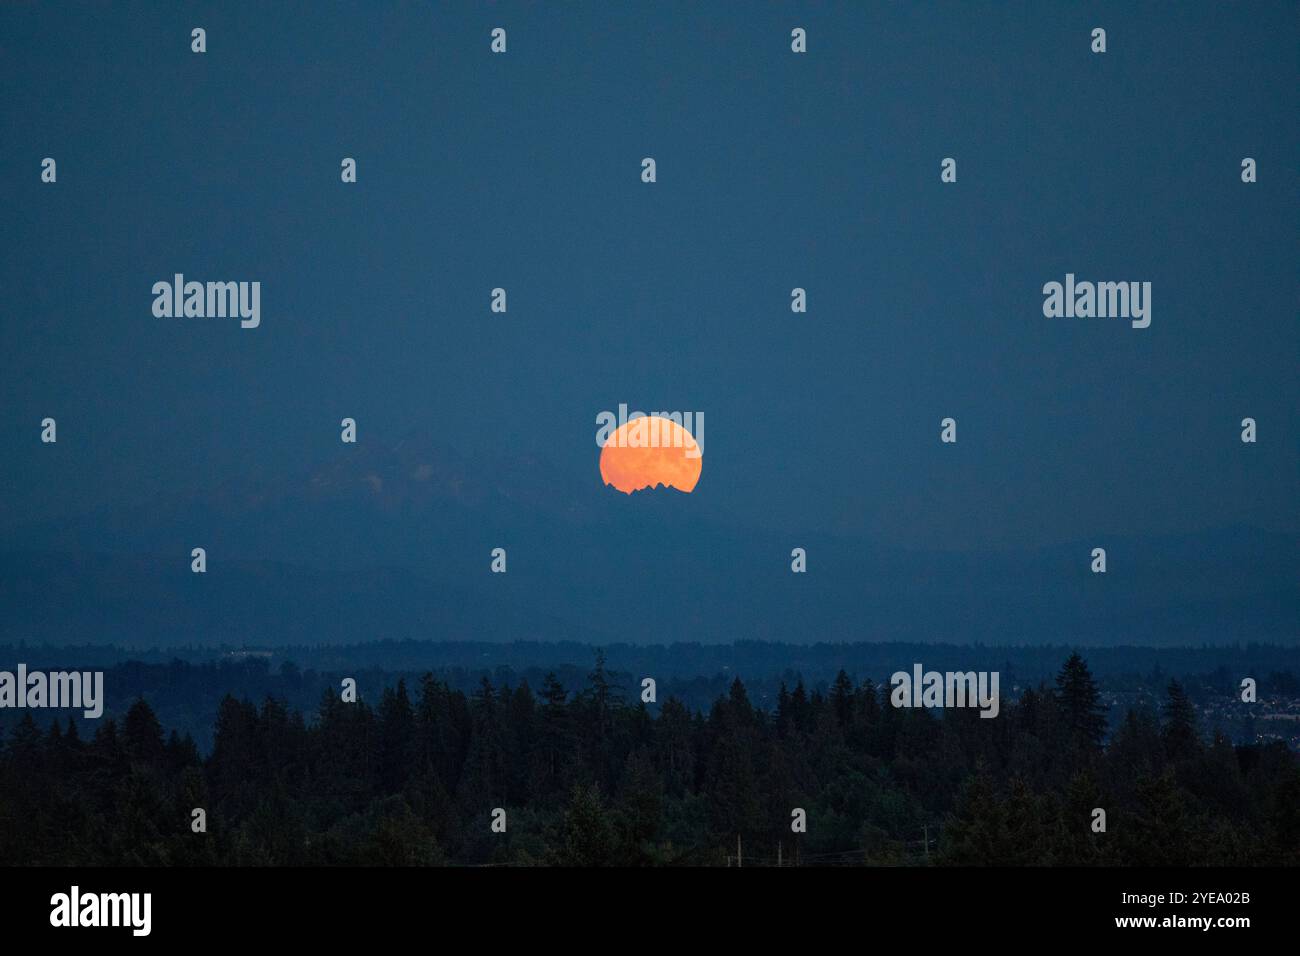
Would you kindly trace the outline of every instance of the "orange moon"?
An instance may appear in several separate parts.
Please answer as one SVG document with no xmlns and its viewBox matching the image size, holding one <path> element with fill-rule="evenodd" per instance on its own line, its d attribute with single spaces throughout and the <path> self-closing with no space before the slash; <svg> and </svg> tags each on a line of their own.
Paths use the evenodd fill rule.
<svg viewBox="0 0 1300 956">
<path fill-rule="evenodd" d="M 698 481 L 702 470 L 702 450 L 690 432 L 672 420 L 655 415 L 628 421 L 610 434 L 602 449 L 599 465 L 603 482 L 628 495 L 637 490 L 661 486 L 672 487 L 686 493 L 692 492 Z"/>
</svg>

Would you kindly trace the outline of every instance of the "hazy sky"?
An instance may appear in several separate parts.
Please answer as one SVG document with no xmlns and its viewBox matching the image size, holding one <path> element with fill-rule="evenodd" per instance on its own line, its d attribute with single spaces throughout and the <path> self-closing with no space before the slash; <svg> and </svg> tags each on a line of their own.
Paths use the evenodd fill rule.
<svg viewBox="0 0 1300 956">
<path fill-rule="evenodd" d="M 0 483 L 7 523 L 80 511 L 260 470 L 275 474 L 339 455 L 338 420 L 353 415 L 366 442 L 425 432 L 470 456 L 524 453 L 548 458 L 580 494 L 600 495 L 594 417 L 619 404 L 706 414 L 702 511 L 738 525 L 865 534 L 916 548 L 1033 546 L 1101 533 L 1163 534 L 1240 524 L 1300 531 L 1296 195 L 1300 29 L 1295 4 L 1030 4 L 477 4 L 5 5 L 0 10 L 0 216 L 8 243 L 0 265 Z M 243 331 L 235 320 L 154 318 L 150 286 L 180 271 L 189 279 L 261 281 L 262 326 Z M 1041 287 L 1073 271 L 1080 279 L 1152 282 L 1151 328 L 1113 319 L 1044 319 Z M 58 419 L 58 448 L 39 444 L 39 421 Z M 508 29 L 508 54 L 489 53 L 489 30 Z M 938 442 L 942 417 L 958 419 L 958 444 Z M 489 313 L 489 291 L 507 288 L 509 313 Z M 790 313 L 790 289 L 807 288 L 808 314 Z M 958 159 L 958 183 L 940 183 L 940 159 Z M 1244 416 L 1258 419 L 1258 444 L 1238 440 Z M 340 183 L 342 157 L 358 159 L 358 183 Z M 1089 52 L 1092 27 L 1108 30 L 1108 53 Z M 808 54 L 789 51 L 794 26 L 808 29 Z M 207 29 L 207 54 L 189 52 L 193 26 Z M 39 182 L 43 157 L 58 160 L 58 183 Z M 1244 156 L 1258 160 L 1258 183 L 1240 182 Z M 656 158 L 658 183 L 639 181 L 645 156 Z"/>
</svg>

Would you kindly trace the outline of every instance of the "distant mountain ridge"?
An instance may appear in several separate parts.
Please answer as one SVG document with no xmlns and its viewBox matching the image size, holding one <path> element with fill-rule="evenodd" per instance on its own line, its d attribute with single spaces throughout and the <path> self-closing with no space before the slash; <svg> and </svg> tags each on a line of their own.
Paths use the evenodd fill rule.
<svg viewBox="0 0 1300 956">
<path fill-rule="evenodd" d="M 828 534 L 792 535 L 731 527 L 707 517 L 698 496 L 662 491 L 625 497 L 598 486 L 578 490 L 547 462 L 535 458 L 471 459 L 418 435 L 393 444 L 359 446 L 298 474 L 259 476 L 161 497 L 146 505 L 15 527 L 0 536 L 0 639 L 80 643 L 89 640 L 144 645 L 247 643 L 272 646 L 392 639 L 629 641 L 639 643 L 832 640 L 1175 645 L 1248 641 L 1300 642 L 1300 538 L 1245 528 L 1152 539 L 1110 539 L 1021 552 L 916 552 Z M 1090 549 L 1099 542 L 1108 549 L 1108 573 L 1089 572 Z M 808 573 L 791 574 L 790 551 L 797 546 L 808 551 Z M 208 573 L 190 573 L 190 548 L 207 549 Z M 490 573 L 490 552 L 507 549 L 508 573 Z"/>
</svg>

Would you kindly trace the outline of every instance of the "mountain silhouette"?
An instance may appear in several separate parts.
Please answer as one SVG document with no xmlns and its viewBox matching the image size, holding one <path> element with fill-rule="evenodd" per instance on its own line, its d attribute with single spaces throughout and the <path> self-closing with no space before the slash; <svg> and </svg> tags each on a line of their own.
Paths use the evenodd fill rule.
<svg viewBox="0 0 1300 956">
<path fill-rule="evenodd" d="M 560 640 L 655 642 L 761 639 L 793 642 L 883 640 L 1013 643 L 1177 644 L 1264 640 L 1294 643 L 1300 635 L 1300 597 L 1291 572 L 1300 556 L 1299 539 L 1242 527 L 1164 538 L 1107 539 L 1108 573 L 1090 573 L 1091 541 L 1032 551 L 917 552 L 820 532 L 797 536 L 728 525 L 712 516 L 699 496 L 661 489 L 627 497 L 600 486 L 578 487 L 551 463 L 536 457 L 469 458 L 418 434 L 394 443 L 359 445 L 302 471 L 182 489 L 136 506 L 102 510 L 65 521 L 19 525 L 0 536 L 0 638 L 33 641 L 102 641 L 164 646 L 170 643 L 328 643 L 371 639 Z M 206 548 L 208 572 L 190 573 L 190 551 Z M 808 573 L 790 572 L 793 547 L 808 551 Z M 508 573 L 490 573 L 491 551 L 506 548 Z"/>
</svg>

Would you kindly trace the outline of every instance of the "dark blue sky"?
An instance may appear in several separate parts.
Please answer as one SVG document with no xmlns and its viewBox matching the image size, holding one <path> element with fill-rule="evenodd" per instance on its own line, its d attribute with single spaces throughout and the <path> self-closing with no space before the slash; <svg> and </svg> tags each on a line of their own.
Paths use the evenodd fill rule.
<svg viewBox="0 0 1300 956">
<path fill-rule="evenodd" d="M 1239 525 L 1298 532 L 1297 130 L 1300 30 L 1296 4 L 574 4 L 276 4 L 6 5 L 0 11 L 0 212 L 8 245 L 0 267 L 0 478 L 8 527 L 262 473 L 285 473 L 339 457 L 338 420 L 356 416 L 364 444 L 423 432 L 469 456 L 536 455 L 548 460 L 574 496 L 607 496 L 596 471 L 595 414 L 619 405 L 706 413 L 705 465 L 692 508 L 738 527 L 860 535 L 911 548 L 1028 548 L 1105 534 L 1160 535 Z M 1044 319 L 1041 286 L 1072 271 L 1082 279 L 1151 281 L 1154 319 L 1146 331 L 1119 320 Z M 151 285 L 177 272 L 198 280 L 261 280 L 263 324 L 153 317 Z M 59 420 L 57 448 L 37 441 L 45 415 Z M 958 445 L 939 444 L 939 420 L 958 419 Z M 508 288 L 509 314 L 488 312 L 492 287 Z M 339 183 L 341 157 L 357 157 L 359 183 Z M 1259 420 L 1258 445 L 1238 441 L 1243 416 Z M 958 184 L 939 183 L 942 157 L 958 158 Z M 488 52 L 493 26 L 508 29 L 508 54 Z M 790 53 L 789 30 L 808 29 L 809 53 Z M 38 181 L 42 157 L 58 159 L 58 184 Z M 1089 52 L 1091 27 L 1108 29 L 1108 53 Z M 809 313 L 789 312 L 793 286 L 808 289 Z M 208 53 L 189 52 L 191 27 L 207 29 Z M 1243 156 L 1258 160 L 1259 183 L 1239 181 Z M 657 159 L 658 183 L 639 182 L 643 156 Z"/>
</svg>

